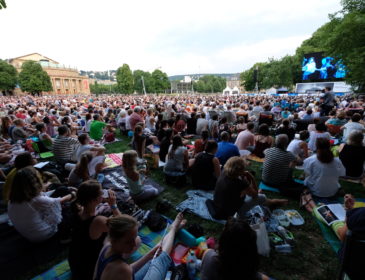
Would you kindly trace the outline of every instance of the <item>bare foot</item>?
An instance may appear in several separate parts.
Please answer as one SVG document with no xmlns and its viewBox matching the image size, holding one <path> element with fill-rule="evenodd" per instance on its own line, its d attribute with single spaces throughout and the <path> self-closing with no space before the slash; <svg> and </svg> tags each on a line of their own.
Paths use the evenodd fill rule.
<svg viewBox="0 0 365 280">
<path fill-rule="evenodd" d="M 174 221 L 171 225 L 171 227 L 170 225 L 171 230 L 175 230 L 176 232 L 180 230 L 180 229 L 184 227 L 187 221 L 184 218 L 183 220 L 183 215 L 180 211 L 180 213 L 178 213 Z"/>
</svg>

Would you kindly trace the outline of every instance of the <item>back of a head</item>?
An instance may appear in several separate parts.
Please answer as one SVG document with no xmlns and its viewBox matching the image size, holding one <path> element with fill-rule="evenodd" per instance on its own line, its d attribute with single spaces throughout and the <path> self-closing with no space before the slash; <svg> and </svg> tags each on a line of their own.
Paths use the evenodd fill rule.
<svg viewBox="0 0 365 280">
<path fill-rule="evenodd" d="M 229 158 L 225 165 L 224 166 L 224 172 L 226 176 L 233 179 L 237 178 L 242 175 L 246 168 L 246 164 L 245 160 L 242 157 L 236 156 Z"/>
<path fill-rule="evenodd" d="M 78 136 L 78 140 L 82 145 L 86 144 L 86 140 L 88 139 L 88 134 L 86 133 L 84 133 Z"/>
<path fill-rule="evenodd" d="M 35 197 L 40 194 L 43 186 L 41 181 L 40 176 L 35 168 L 31 166 L 27 166 L 18 170 L 14 178 L 12 186 L 10 192 L 9 200 L 13 203 L 19 203 L 31 201 Z"/>
<path fill-rule="evenodd" d="M 30 165 L 32 165 L 36 162 L 35 161 L 32 156 L 29 152 L 25 152 L 16 156 L 14 163 L 15 168 L 19 170 L 20 169 Z"/>
<path fill-rule="evenodd" d="M 347 144 L 349 145 L 358 146 L 363 146 L 363 142 L 364 136 L 362 132 L 360 131 L 354 130 L 356 131 L 351 132 L 348 138 Z"/>
<path fill-rule="evenodd" d="M 94 201 L 101 197 L 102 193 L 102 188 L 99 182 L 95 180 L 87 180 L 80 185 L 77 191 L 77 202 L 82 206 L 87 206 L 89 203 Z"/>
<path fill-rule="evenodd" d="M 351 118 L 352 122 L 359 122 L 361 119 L 361 115 L 358 113 L 354 113 L 356 114 L 353 114 Z"/>
<path fill-rule="evenodd" d="M 318 123 L 315 125 L 315 129 L 319 132 L 325 132 L 327 129 L 326 125 L 323 123 Z"/>
<path fill-rule="evenodd" d="M 208 140 L 205 146 L 205 152 L 208 153 L 215 153 L 218 147 L 218 143 L 217 145 L 216 141 L 212 140 Z"/>
<path fill-rule="evenodd" d="M 328 139 L 324 138 L 317 138 L 316 143 L 317 152 L 316 150 L 318 160 L 323 163 L 330 163 L 333 161 L 334 157 L 334 156 L 331 150 L 330 149 L 330 142 Z"/>
<path fill-rule="evenodd" d="M 249 122 L 247 125 L 247 129 L 250 130 L 254 129 L 255 126 L 253 122 Z"/>
<path fill-rule="evenodd" d="M 288 136 L 285 134 L 280 134 L 276 136 L 275 142 L 275 146 L 278 148 L 282 150 L 286 150 L 287 147 L 289 142 Z"/>
<path fill-rule="evenodd" d="M 134 135 L 137 135 L 142 132 L 143 128 L 139 125 L 136 125 L 134 131 Z"/>
<path fill-rule="evenodd" d="M 229 133 L 225 131 L 223 131 L 220 136 L 221 140 L 226 142 L 229 141 L 230 137 Z"/>
<path fill-rule="evenodd" d="M 176 149 L 178 147 L 183 146 L 183 144 L 182 139 L 180 135 L 175 135 L 173 138 L 172 142 L 173 148 L 174 149 Z"/>
<path fill-rule="evenodd" d="M 290 123 L 288 119 L 284 119 L 282 122 L 282 123 L 284 127 L 289 127 L 289 125 Z"/>
<path fill-rule="evenodd" d="M 61 135 L 65 135 L 67 134 L 69 129 L 68 128 L 66 125 L 61 125 L 63 126 L 59 126 L 58 129 L 58 134 Z"/>
<path fill-rule="evenodd" d="M 309 133 L 307 130 L 304 130 L 299 132 L 300 140 L 305 141 L 309 138 L 310 134 Z"/>
<path fill-rule="evenodd" d="M 93 117 L 94 121 L 95 121 L 99 120 L 100 116 L 99 114 L 95 114 Z"/>
<path fill-rule="evenodd" d="M 209 138 L 209 134 L 208 130 L 203 130 L 201 133 L 202 138 L 203 140 L 207 140 Z"/>
<path fill-rule="evenodd" d="M 137 152 L 134 150 L 127 150 L 123 155 L 122 162 L 123 168 L 134 168 L 136 163 L 136 160 L 138 156 Z"/>
<path fill-rule="evenodd" d="M 259 135 L 268 136 L 270 132 L 269 127 L 268 125 L 264 123 L 265 124 L 261 124 L 259 127 L 258 133 Z"/>
<path fill-rule="evenodd" d="M 219 261 L 219 279 L 236 279 L 237 275 L 241 275 L 241 279 L 255 279 L 259 268 L 259 258 L 256 241 L 256 234 L 244 220 L 237 218 L 229 218 L 219 239 L 218 253 Z"/>
<path fill-rule="evenodd" d="M 109 229 L 109 237 L 112 243 L 124 237 L 128 234 L 132 232 L 130 231 L 136 228 L 138 224 L 136 220 L 131 216 L 122 214 L 122 215 L 116 217 L 112 217 L 107 220 L 107 225 Z"/>
</svg>

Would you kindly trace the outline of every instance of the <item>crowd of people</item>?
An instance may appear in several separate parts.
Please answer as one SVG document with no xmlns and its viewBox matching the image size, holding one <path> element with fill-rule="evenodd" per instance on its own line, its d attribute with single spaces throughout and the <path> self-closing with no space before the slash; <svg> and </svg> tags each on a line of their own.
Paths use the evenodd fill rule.
<svg viewBox="0 0 365 280">
<path fill-rule="evenodd" d="M 255 234 L 244 220 L 245 213 L 257 204 L 273 208 L 287 204 L 287 199 L 269 199 L 259 189 L 255 177 L 259 176 L 264 184 L 279 189 L 282 195 L 288 198 L 302 198 L 302 205 L 323 199 L 335 199 L 344 194 L 339 183 L 339 177 L 362 180 L 365 158 L 364 136 L 364 100 L 355 96 L 336 97 L 329 88 L 320 96 L 247 96 L 184 95 L 178 96 L 75 96 L 8 96 L 0 97 L 1 136 L 0 145 L 0 156 L 2 184 L 2 200 L 7 202 L 6 208 L 12 224 L 19 233 L 32 242 L 40 242 L 56 236 L 63 242 L 70 242 L 69 261 L 74 279 L 113 279 L 121 275 L 127 279 L 164 279 L 171 262 L 170 254 L 176 233 L 187 223 L 179 213 L 161 244 L 132 265 L 127 262 L 128 256 L 139 247 L 138 224 L 134 218 L 119 212 L 115 193 L 110 189 L 105 195 L 100 183 L 96 180 L 105 167 L 106 151 L 104 145 L 116 141 L 117 131 L 130 138 L 130 150 L 124 153 L 122 168 L 127 180 L 131 197 L 137 203 L 159 196 L 159 189 L 145 183 L 147 169 L 142 163 L 147 153 L 159 158 L 167 182 L 177 186 L 186 183 L 186 178 L 190 176 L 193 188 L 215 192 L 210 208 L 213 218 L 227 220 L 216 250 L 208 250 L 203 258 L 201 279 L 222 279 L 222 275 L 246 275 L 248 279 L 270 279 L 260 272 Z M 38 154 L 49 152 L 53 153 L 54 167 L 44 170 L 35 168 L 36 161 L 34 151 Z M 263 162 L 262 174 L 251 174 L 246 157 Z M 108 218 L 99 214 L 97 208 L 103 202 L 108 203 L 112 216 Z M 293 169 L 297 166 L 305 171 L 304 183 L 294 180 Z"/>
</svg>

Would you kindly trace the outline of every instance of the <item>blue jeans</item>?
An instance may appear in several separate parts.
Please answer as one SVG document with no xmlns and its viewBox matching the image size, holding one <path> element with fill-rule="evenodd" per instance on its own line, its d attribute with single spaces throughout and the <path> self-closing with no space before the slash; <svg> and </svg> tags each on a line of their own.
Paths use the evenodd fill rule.
<svg viewBox="0 0 365 280">
<path fill-rule="evenodd" d="M 153 260 L 147 263 L 139 270 L 134 274 L 134 279 L 137 280 L 158 280 L 165 279 L 168 270 L 170 266 L 172 261 L 170 257 L 166 252 L 162 252 L 160 255 Z"/>
</svg>

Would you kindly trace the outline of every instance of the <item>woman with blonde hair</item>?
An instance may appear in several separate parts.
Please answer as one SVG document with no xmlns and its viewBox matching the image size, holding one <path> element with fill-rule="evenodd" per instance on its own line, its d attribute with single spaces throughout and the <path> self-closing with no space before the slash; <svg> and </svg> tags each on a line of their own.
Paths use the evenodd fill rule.
<svg viewBox="0 0 365 280">
<path fill-rule="evenodd" d="M 174 243 L 176 233 L 184 226 L 186 222 L 183 218 L 182 213 L 179 213 L 170 227 L 169 231 L 158 246 L 157 246 L 137 261 L 129 265 L 123 257 L 123 255 L 133 253 L 138 239 L 138 223 L 133 217 L 126 215 L 109 219 L 107 224 L 109 228 L 109 242 L 105 245 L 100 254 L 96 265 L 93 279 L 98 280 L 119 279 L 134 279 L 138 280 L 165 279 L 168 270 L 172 261 L 170 256 Z M 161 251 L 159 255 L 157 253 Z"/>
<path fill-rule="evenodd" d="M 287 200 L 279 199 L 273 199 L 271 200 L 267 199 L 265 195 L 258 192 L 258 188 L 255 179 L 251 173 L 246 170 L 246 161 L 241 157 L 236 156 L 229 159 L 224 166 L 224 169 L 217 181 L 214 194 L 213 204 L 215 212 L 215 219 L 226 219 L 232 216 L 237 212 L 242 217 L 248 210 L 257 205 L 262 205 L 264 204 L 268 206 L 282 205 L 288 202 Z"/>
<path fill-rule="evenodd" d="M 137 152 L 133 150 L 128 150 L 123 155 L 123 167 L 126 177 L 132 198 L 137 201 L 146 200 L 153 197 L 159 195 L 159 190 L 151 185 L 144 185 L 144 181 L 145 177 L 143 174 L 146 170 L 137 170 L 137 160 L 138 156 Z"/>
</svg>

